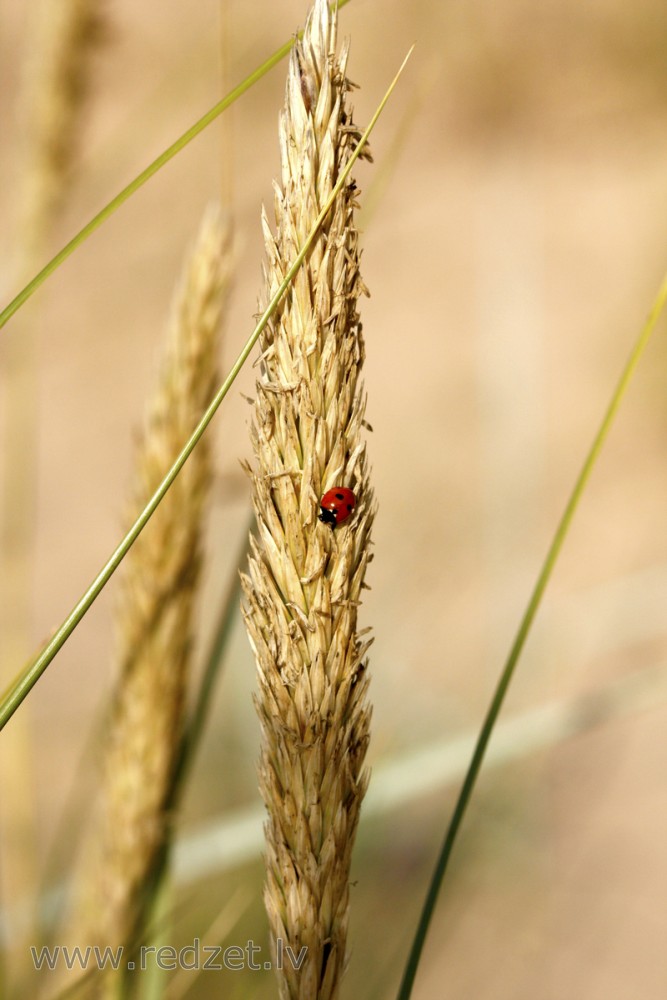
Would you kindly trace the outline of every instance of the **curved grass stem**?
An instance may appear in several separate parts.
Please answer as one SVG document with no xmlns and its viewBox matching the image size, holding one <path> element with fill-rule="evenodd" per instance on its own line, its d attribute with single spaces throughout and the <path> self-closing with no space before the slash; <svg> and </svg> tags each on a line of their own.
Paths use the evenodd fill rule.
<svg viewBox="0 0 667 1000">
<path fill-rule="evenodd" d="M 581 468 L 554 535 L 530 598 L 525 610 L 480 731 L 431 879 L 397 996 L 397 1000 L 406 1000 L 410 997 L 428 930 L 456 838 L 477 780 L 494 727 L 532 624 L 580 500 L 634 372 L 646 347 L 667 300 L 667 274 L 663 280 L 648 317 L 630 353 L 591 446 Z"/>
<path fill-rule="evenodd" d="M 366 145 L 369 137 L 397 83 L 414 47 L 409 51 L 381 101 L 308 235 L 300 251 L 267 306 L 229 373 L 177 458 L 155 492 L 129 530 L 83 595 L 38 655 L 24 667 L 0 699 L 0 730 L 4 727 L 90 608 L 148 522 L 207 428 L 281 299 L 291 284 L 358 157 Z"/>
</svg>

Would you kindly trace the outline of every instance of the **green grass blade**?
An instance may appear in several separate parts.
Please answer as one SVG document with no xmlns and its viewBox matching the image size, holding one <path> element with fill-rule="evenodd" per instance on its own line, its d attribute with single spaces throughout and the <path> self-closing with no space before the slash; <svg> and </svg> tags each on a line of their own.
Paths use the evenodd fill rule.
<svg viewBox="0 0 667 1000">
<path fill-rule="evenodd" d="M 97 598 L 155 511 L 208 426 L 213 416 L 225 397 L 259 337 L 306 256 L 324 220 L 345 182 L 355 162 L 365 145 L 398 81 L 411 54 L 413 45 L 383 97 L 313 226 L 304 244 L 251 334 L 224 382 L 220 387 L 192 434 L 152 497 L 84 594 L 36 658 L 26 665 L 0 699 L 0 730 L 4 727 Z"/>
<path fill-rule="evenodd" d="M 64 261 L 154 175 L 229 107 L 287 55 L 291 51 L 296 35 L 277 50 L 188 129 L 143 170 L 83 227 L 30 281 L 8 304 L 0 313 L 0 330 L 14 314 Z M 351 0 L 340 0 L 338 8 L 345 6 Z"/>
<path fill-rule="evenodd" d="M 589 451 L 584 461 L 554 535 L 523 616 L 486 715 L 435 866 L 396 1000 L 406 1000 L 410 997 L 420 959 L 432 916 L 455 841 L 484 759 L 489 742 L 517 663 L 576 510 L 630 381 L 667 301 L 667 274 L 662 283 L 650 312 L 625 365 Z"/>
<path fill-rule="evenodd" d="M 194 703 L 186 720 L 173 775 L 170 799 L 173 809 L 178 802 L 181 791 L 187 777 L 203 735 L 225 651 L 235 622 L 241 596 L 241 589 L 239 572 L 246 559 L 249 549 L 249 535 L 255 517 L 251 517 L 243 532 L 243 539 L 234 567 L 232 578 L 221 601 L 217 620 L 205 661 L 203 673 Z"/>
</svg>

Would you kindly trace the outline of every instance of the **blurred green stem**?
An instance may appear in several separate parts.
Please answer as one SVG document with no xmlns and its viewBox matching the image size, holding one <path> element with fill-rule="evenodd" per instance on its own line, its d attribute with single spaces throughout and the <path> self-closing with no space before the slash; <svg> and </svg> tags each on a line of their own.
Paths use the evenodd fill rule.
<svg viewBox="0 0 667 1000">
<path fill-rule="evenodd" d="M 241 593 L 239 571 L 246 558 L 249 546 L 249 535 L 254 518 L 244 527 L 243 541 L 234 564 L 233 575 L 221 600 L 219 614 L 205 662 L 202 676 L 193 705 L 186 720 L 181 738 L 170 787 L 164 809 L 167 815 L 175 816 L 180 805 L 181 796 L 198 747 L 201 741 L 227 644 L 235 621 Z M 172 839 L 170 830 L 161 847 L 147 881 L 145 896 L 142 908 L 137 918 L 136 939 L 138 943 L 144 940 L 142 931 L 149 926 L 152 915 L 157 907 L 171 851 Z"/>
<path fill-rule="evenodd" d="M 508 656 L 485 718 L 438 857 L 425 900 L 396 1000 L 409 1000 L 426 937 L 454 844 L 480 771 L 489 742 L 517 663 L 576 510 L 633 374 L 647 345 L 667 300 L 667 274 L 663 280 L 649 315 L 629 356 L 592 444 L 582 466 L 553 538 Z"/>
</svg>

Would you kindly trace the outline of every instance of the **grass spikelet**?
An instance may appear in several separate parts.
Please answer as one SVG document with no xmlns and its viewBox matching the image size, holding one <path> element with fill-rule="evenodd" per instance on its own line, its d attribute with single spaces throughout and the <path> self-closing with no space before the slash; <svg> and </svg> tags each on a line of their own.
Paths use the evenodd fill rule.
<svg viewBox="0 0 667 1000">
<path fill-rule="evenodd" d="M 357 612 L 367 564 L 374 503 L 367 476 L 365 445 L 361 439 L 365 399 L 360 379 L 364 348 L 356 300 L 364 288 L 359 272 L 358 236 L 354 223 L 356 185 L 349 179 L 338 196 L 307 259 L 261 338 L 261 366 L 251 434 L 256 463 L 250 471 L 259 542 L 253 545 L 248 575 L 243 578 L 245 620 L 257 662 L 259 686 L 256 702 L 262 730 L 259 784 L 267 809 L 265 898 L 274 949 L 288 947 L 303 960 L 296 970 L 284 956 L 278 985 L 282 1000 L 328 1000 L 337 996 L 345 961 L 351 853 L 367 778 L 363 765 L 369 737 L 368 677 L 364 658 L 369 642 L 362 643 L 357 632 Z M 291 56 L 280 130 L 282 185 L 275 185 L 276 235 L 263 215 L 266 245 L 265 300 L 269 300 L 306 237 L 359 137 L 347 105 L 346 48 L 336 57 L 336 20 L 324 0 L 317 0 Z M 352 517 L 334 529 L 318 520 L 320 495 L 333 486 L 349 486 L 359 499 Z"/>
<path fill-rule="evenodd" d="M 41 3 L 35 26 L 34 56 L 28 62 L 26 84 L 27 106 L 26 111 L 30 161 L 24 184 L 26 194 L 22 222 L 22 242 L 26 252 L 25 267 L 32 268 L 60 208 L 79 145 L 81 112 L 87 96 L 89 78 L 88 65 L 92 49 L 104 29 L 100 3 L 93 0 L 48 0 Z"/>
<path fill-rule="evenodd" d="M 105 756 L 100 806 L 81 874 L 72 940 L 78 944 L 121 945 L 136 938 L 146 878 L 168 835 L 169 817 L 165 810 L 181 736 L 192 631 L 193 606 L 201 559 L 200 542 L 202 513 L 211 475 L 208 440 L 203 438 L 155 514 L 151 525 L 142 533 L 127 557 L 116 618 L 118 673 Z M 211 399 L 217 382 L 217 347 L 219 323 L 230 274 L 229 234 L 216 210 L 208 212 L 173 303 L 166 355 L 156 393 L 151 401 L 139 453 L 131 516 L 154 491 Z"/>
</svg>

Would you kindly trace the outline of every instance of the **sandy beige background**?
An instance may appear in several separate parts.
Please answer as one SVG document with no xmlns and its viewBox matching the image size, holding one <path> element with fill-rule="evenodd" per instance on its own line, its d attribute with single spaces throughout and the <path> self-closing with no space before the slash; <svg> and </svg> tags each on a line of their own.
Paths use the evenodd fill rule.
<svg viewBox="0 0 667 1000">
<path fill-rule="evenodd" d="M 478 726 L 562 507 L 618 375 L 667 266 L 664 219 L 667 201 L 666 10 L 657 0 L 576 2 L 572 0 L 455 0 L 449 4 L 352 1 L 341 14 L 341 33 L 352 38 L 349 74 L 361 87 L 355 98 L 357 119 L 366 122 L 412 40 L 418 42 L 412 63 L 372 142 L 376 163 L 356 172 L 362 192 L 372 192 L 364 237 L 364 276 L 372 295 L 363 305 L 371 455 L 380 510 L 363 624 L 374 625 L 372 765 L 469 733 Z M 580 734 L 557 733 L 539 750 L 510 727 L 511 759 L 484 774 L 464 827 L 415 990 L 415 1000 L 636 1000 L 662 1000 L 667 990 L 665 890 L 667 602 L 665 336 L 663 323 L 635 379 L 579 512 L 502 717 L 507 722 L 545 704 L 573 705 Z M 39 450 L 35 457 L 38 497 L 33 570 L 34 646 L 61 620 L 117 543 L 135 432 L 153 376 L 172 285 L 206 203 L 231 181 L 239 261 L 223 355 L 227 367 L 250 332 L 260 280 L 260 210 L 278 166 L 276 127 L 284 80 L 284 66 L 275 70 L 141 191 L 50 280 L 23 314 L 39 326 Z M 220 48 L 230 53 L 224 78 L 234 84 L 284 41 L 305 18 L 302 2 L 227 5 L 223 46 L 219 3 L 108 3 L 109 37 L 99 49 L 80 166 L 54 250 L 221 94 Z M 410 774 L 403 803 L 362 823 L 356 859 L 348 997 L 392 997 L 459 779 L 444 778 L 429 794 L 410 796 Z M 26 707 L 34 734 L 32 787 L 40 865 L 73 839 L 95 776 L 88 733 L 109 688 L 112 584 L 34 691 Z M 183 820 L 185 832 L 229 809 L 256 803 L 254 770 L 258 733 L 250 701 L 254 669 L 239 617 Z M 248 366 L 214 422 L 219 464 L 213 499 L 202 636 L 206 636 L 246 524 L 248 491 L 238 460 L 249 455 L 246 428 L 254 375 Z M 21 132 L 14 95 L 29 40 L 24 5 L 14 2 L 2 10 L 0 221 L 2 302 L 11 296 Z M 191 885 L 183 943 L 202 932 L 218 906 L 241 884 L 241 920 L 227 940 L 266 939 L 259 898 L 262 867 L 256 864 Z M 189 996 L 271 997 L 269 977 L 198 980 Z M 0 339 L 21 335 L 18 317 Z"/>
</svg>

